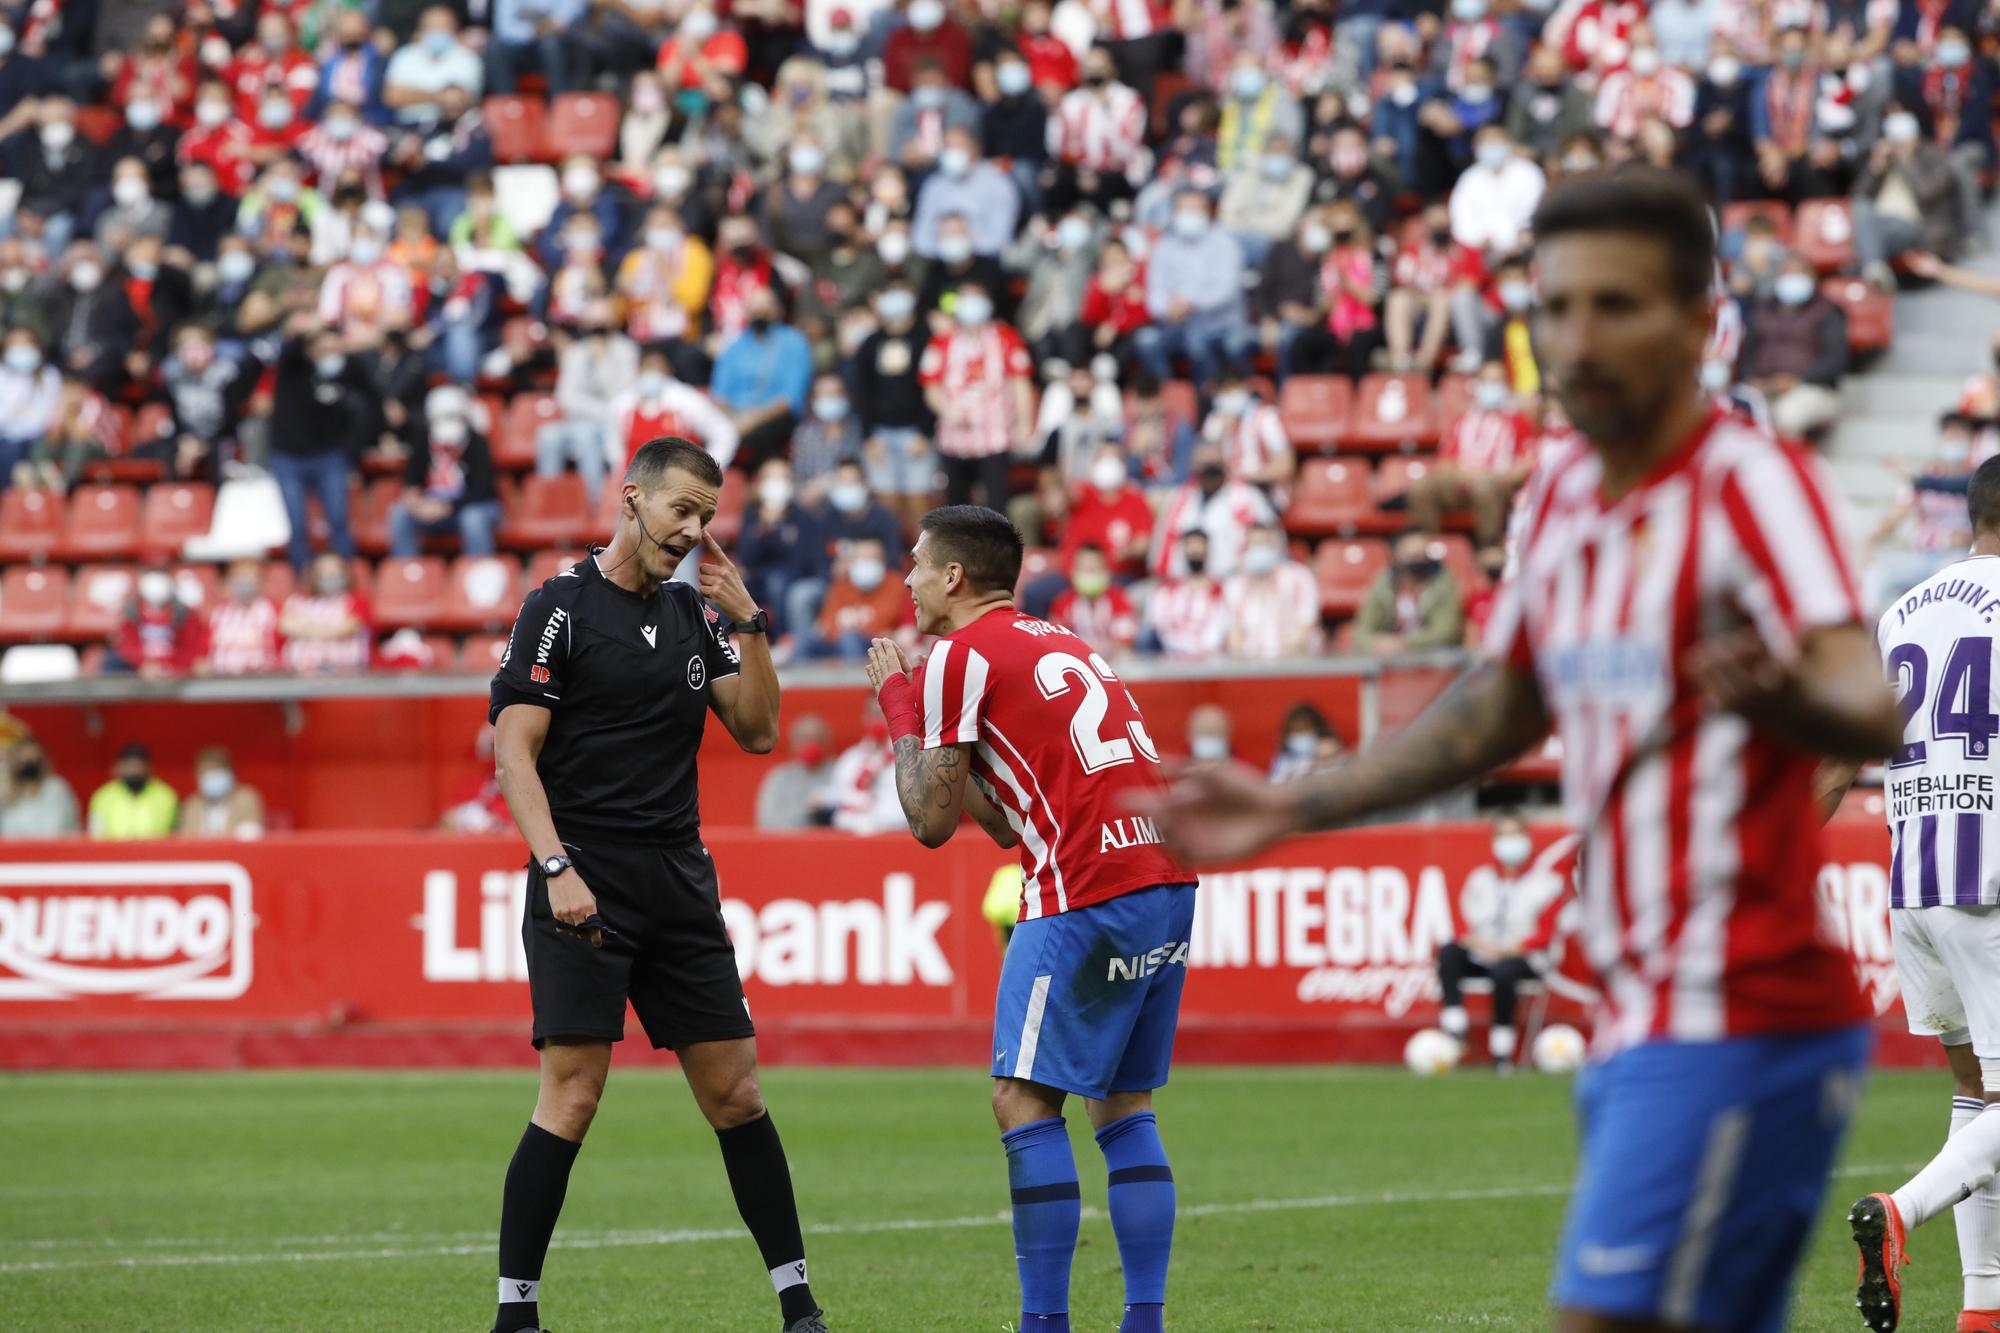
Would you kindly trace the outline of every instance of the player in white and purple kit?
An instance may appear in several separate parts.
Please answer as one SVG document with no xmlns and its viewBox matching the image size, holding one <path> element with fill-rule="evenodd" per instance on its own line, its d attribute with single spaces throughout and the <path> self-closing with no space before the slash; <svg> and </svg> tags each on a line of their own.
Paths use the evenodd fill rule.
<svg viewBox="0 0 2000 1333">
<path fill-rule="evenodd" d="M 1959 1333 L 2000 1333 L 2000 1114 L 1987 1113 L 2000 1094 L 2000 770 L 1994 758 L 2000 739 L 2000 675 L 1995 646 L 2000 640 L 2000 459 L 1991 459 L 1972 475 L 1965 500 L 1974 538 L 1969 556 L 1949 565 L 1890 604 L 1878 627 L 1878 641 L 1901 700 L 1905 742 L 1887 765 L 1886 813 L 1892 837 L 1891 926 L 1898 975 L 1910 1030 L 1940 1039 L 1955 1080 L 1947 1143 L 1937 1157 L 1899 1190 L 1863 1197 L 1849 1214 L 1861 1259 L 1858 1301 L 1867 1326 L 1882 1333 L 1898 1327 L 1905 1234 L 1950 1209 L 1957 1228 L 1963 1285 Z"/>
</svg>

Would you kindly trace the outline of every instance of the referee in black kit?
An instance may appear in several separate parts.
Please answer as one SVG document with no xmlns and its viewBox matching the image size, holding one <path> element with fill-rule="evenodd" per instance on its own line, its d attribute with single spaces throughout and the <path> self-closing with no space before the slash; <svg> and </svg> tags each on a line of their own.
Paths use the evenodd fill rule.
<svg viewBox="0 0 2000 1333">
<path fill-rule="evenodd" d="M 599 1103 L 628 999 L 653 1045 L 674 1048 L 700 1109 L 715 1129 L 736 1203 L 777 1289 L 786 1333 L 826 1333 L 808 1285 L 801 1229 L 784 1151 L 758 1088 L 752 1023 L 721 914 L 716 873 L 698 834 L 696 755 L 711 708 L 746 752 L 769 753 L 779 736 L 779 684 L 768 646 L 767 616 L 755 607 L 738 572 L 708 533 L 724 478 L 712 457 L 687 439 L 663 438 L 642 445 L 627 470 L 614 540 L 526 597 L 490 695 L 499 786 L 532 855 L 524 933 L 540 1071 L 537 1105 L 506 1174 L 500 1234 L 497 1333 L 537 1328 L 540 1277 L 573 1162 Z M 669 577 L 697 547 L 706 550 L 699 590 Z M 739 647 L 726 636 L 720 617 L 731 619 Z"/>
</svg>

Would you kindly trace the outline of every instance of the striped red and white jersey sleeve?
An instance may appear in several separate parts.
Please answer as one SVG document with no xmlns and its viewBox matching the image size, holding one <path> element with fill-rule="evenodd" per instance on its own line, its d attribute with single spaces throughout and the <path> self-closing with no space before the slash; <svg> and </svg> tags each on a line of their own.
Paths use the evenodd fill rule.
<svg viewBox="0 0 2000 1333">
<path fill-rule="evenodd" d="M 1719 478 L 1717 533 L 1741 556 L 1724 566 L 1735 571 L 1734 599 L 1776 653 L 1789 658 L 1803 633 L 1813 628 L 1865 621 L 1854 576 L 1845 552 L 1831 488 L 1817 459 L 1798 446 L 1777 443 L 1748 451 Z"/>
<path fill-rule="evenodd" d="M 918 679 L 923 719 L 922 747 L 933 749 L 956 744 L 975 744 L 979 743 L 981 714 L 990 680 L 989 663 L 976 650 L 947 638 L 940 640 L 920 670 Z"/>
</svg>

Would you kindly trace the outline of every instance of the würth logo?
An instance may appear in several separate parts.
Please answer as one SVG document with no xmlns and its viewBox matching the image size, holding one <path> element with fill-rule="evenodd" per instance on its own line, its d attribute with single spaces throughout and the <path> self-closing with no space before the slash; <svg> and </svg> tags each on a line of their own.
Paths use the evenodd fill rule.
<svg viewBox="0 0 2000 1333">
<path fill-rule="evenodd" d="M 178 1000 L 234 999 L 244 994 L 251 984 L 253 921 L 249 872 L 235 862 L 118 862 L 0 863 L 0 1001 L 115 996 Z"/>
</svg>

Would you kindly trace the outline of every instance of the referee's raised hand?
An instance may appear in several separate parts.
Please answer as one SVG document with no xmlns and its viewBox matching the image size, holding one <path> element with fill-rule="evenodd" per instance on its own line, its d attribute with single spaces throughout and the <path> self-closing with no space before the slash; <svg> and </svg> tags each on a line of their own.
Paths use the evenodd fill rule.
<svg viewBox="0 0 2000 1333">
<path fill-rule="evenodd" d="M 723 615 L 736 622 L 747 622 L 757 614 L 756 603 L 748 593 L 740 572 L 729 559 L 711 532 L 704 528 L 703 541 L 706 552 L 699 574 L 699 588 L 703 596 L 713 602 Z"/>
</svg>

